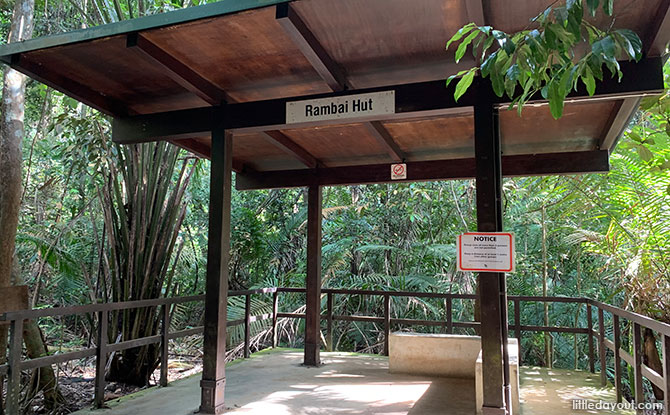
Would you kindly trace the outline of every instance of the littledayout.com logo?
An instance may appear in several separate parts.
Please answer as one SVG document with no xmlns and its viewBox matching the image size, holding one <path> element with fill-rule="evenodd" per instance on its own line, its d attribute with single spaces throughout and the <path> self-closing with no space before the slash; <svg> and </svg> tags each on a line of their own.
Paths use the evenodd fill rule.
<svg viewBox="0 0 670 415">
<path fill-rule="evenodd" d="M 630 410 L 635 411 L 639 410 L 646 411 L 644 410 L 654 411 L 663 409 L 663 403 L 638 403 L 621 402 L 621 403 L 598 400 L 574 399 L 576 400 L 572 400 L 572 409 L 575 411 L 594 411 L 611 412 L 623 410 L 625 411 Z"/>
</svg>

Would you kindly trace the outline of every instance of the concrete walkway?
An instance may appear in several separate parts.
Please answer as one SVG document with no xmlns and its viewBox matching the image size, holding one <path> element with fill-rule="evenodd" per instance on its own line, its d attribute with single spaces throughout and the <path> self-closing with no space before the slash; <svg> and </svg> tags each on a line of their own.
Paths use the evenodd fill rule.
<svg viewBox="0 0 670 415">
<path fill-rule="evenodd" d="M 227 369 L 226 401 L 229 413 L 261 415 L 305 415 L 354 414 L 415 415 L 445 414 L 450 415 L 474 415 L 474 380 L 438 378 L 392 374 L 388 374 L 388 359 L 384 357 L 341 353 L 322 353 L 323 366 L 316 368 L 301 367 L 302 351 L 292 350 L 278 350 L 251 355 L 250 359 L 232 363 Z M 586 372 L 523 368 L 521 376 L 522 415 L 547 415 L 572 413 L 570 399 L 587 399 L 614 402 L 613 388 L 599 388 L 599 377 Z M 171 383 L 167 388 L 153 388 L 107 403 L 110 409 L 78 411 L 76 415 L 185 415 L 194 413 L 198 407 L 200 396 L 199 375 Z"/>
</svg>

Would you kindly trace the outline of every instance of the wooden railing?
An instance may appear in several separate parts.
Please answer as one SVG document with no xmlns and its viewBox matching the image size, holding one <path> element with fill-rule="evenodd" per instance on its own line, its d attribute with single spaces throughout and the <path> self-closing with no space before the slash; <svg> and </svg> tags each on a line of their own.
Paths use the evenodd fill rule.
<svg viewBox="0 0 670 415">
<path fill-rule="evenodd" d="M 160 386 L 168 384 L 167 362 L 169 340 L 203 333 L 203 326 L 173 332 L 169 332 L 171 307 L 177 304 L 205 301 L 204 295 L 196 296 L 55 308 L 17 311 L 0 314 L 0 320 L 10 323 L 9 355 L 7 363 L 0 366 L 0 376 L 9 375 L 6 407 L 9 414 L 19 413 L 20 371 L 96 356 L 95 394 L 94 403 L 98 408 L 103 405 L 105 384 L 104 373 L 109 353 L 152 344 L 161 344 L 160 365 Z M 596 363 L 594 338 L 597 342 L 602 385 L 607 384 L 607 349 L 613 350 L 615 370 L 614 382 L 619 403 L 623 398 L 621 362 L 625 362 L 634 369 L 635 402 L 644 402 L 643 377 L 665 391 L 665 409 L 669 408 L 670 390 L 670 325 L 606 304 L 586 298 L 569 297 L 507 296 L 514 310 L 513 324 L 509 324 L 509 329 L 521 343 L 522 332 L 567 333 L 587 336 L 589 370 L 595 372 Z M 388 354 L 388 339 L 393 325 L 443 327 L 447 333 L 453 333 L 455 328 L 479 330 L 479 323 L 472 321 L 457 321 L 453 319 L 453 301 L 458 300 L 475 300 L 475 295 L 463 294 L 332 289 L 321 289 L 326 298 L 325 314 L 320 317 L 326 322 L 326 350 L 333 350 L 333 322 L 341 321 L 376 323 L 383 327 L 384 337 L 383 353 Z M 22 333 L 24 320 L 83 314 L 98 314 L 97 343 L 95 347 L 22 361 Z M 279 343 L 278 318 L 304 318 L 306 314 L 279 312 L 279 296 L 283 293 L 305 293 L 305 288 L 264 288 L 262 289 L 229 292 L 229 297 L 245 296 L 245 318 L 227 322 L 228 327 L 244 325 L 244 356 L 249 358 L 251 322 L 272 319 L 271 340 L 273 348 Z M 142 308 L 161 307 L 161 332 L 157 335 L 108 344 L 109 312 Z M 527 325 L 521 322 L 521 306 L 525 303 L 563 303 L 585 305 L 587 312 L 587 327 Z M 394 299 L 404 297 L 443 299 L 446 319 L 442 320 L 392 318 L 391 307 Z M 334 311 L 337 295 L 352 296 L 382 297 L 383 306 L 380 315 L 336 315 Z M 664 373 L 657 373 L 643 363 L 643 349 L 642 328 L 649 328 L 662 337 L 663 345 Z M 272 294 L 272 313 L 255 316 L 251 312 L 251 296 Z M 621 347 L 621 320 L 628 320 L 633 328 L 633 354 Z M 611 316 L 613 340 L 606 337 L 606 314 Z M 598 314 L 598 331 L 594 330 L 593 311 Z"/>
</svg>

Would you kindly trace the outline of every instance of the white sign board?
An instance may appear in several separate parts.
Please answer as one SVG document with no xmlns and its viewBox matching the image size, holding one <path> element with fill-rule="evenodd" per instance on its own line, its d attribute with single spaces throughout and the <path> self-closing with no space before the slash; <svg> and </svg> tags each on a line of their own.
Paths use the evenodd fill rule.
<svg viewBox="0 0 670 415">
<path fill-rule="evenodd" d="M 392 164 L 391 167 L 391 179 L 394 180 L 402 180 L 407 179 L 407 167 L 405 163 L 400 163 L 402 164 Z"/>
<path fill-rule="evenodd" d="M 483 232 L 481 233 L 464 233 L 458 237 L 457 252 L 457 267 L 459 271 L 480 272 L 513 272 L 515 268 L 514 254 L 515 250 L 514 243 L 514 235 L 511 233 L 491 233 Z"/>
<path fill-rule="evenodd" d="M 290 102 L 286 102 L 286 123 L 290 124 L 332 120 L 362 118 L 372 116 L 381 116 L 395 113 L 395 91 L 384 91 L 382 92 L 370 93 L 328 98 L 315 99 Z"/>
</svg>

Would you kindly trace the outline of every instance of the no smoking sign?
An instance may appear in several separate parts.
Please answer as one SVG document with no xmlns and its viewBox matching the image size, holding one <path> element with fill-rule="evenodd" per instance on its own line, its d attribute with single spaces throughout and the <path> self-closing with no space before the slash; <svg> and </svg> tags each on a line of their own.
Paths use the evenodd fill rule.
<svg viewBox="0 0 670 415">
<path fill-rule="evenodd" d="M 405 163 L 400 163 L 402 164 L 392 164 L 391 167 L 391 179 L 394 180 L 402 180 L 407 179 L 407 167 Z"/>
</svg>

